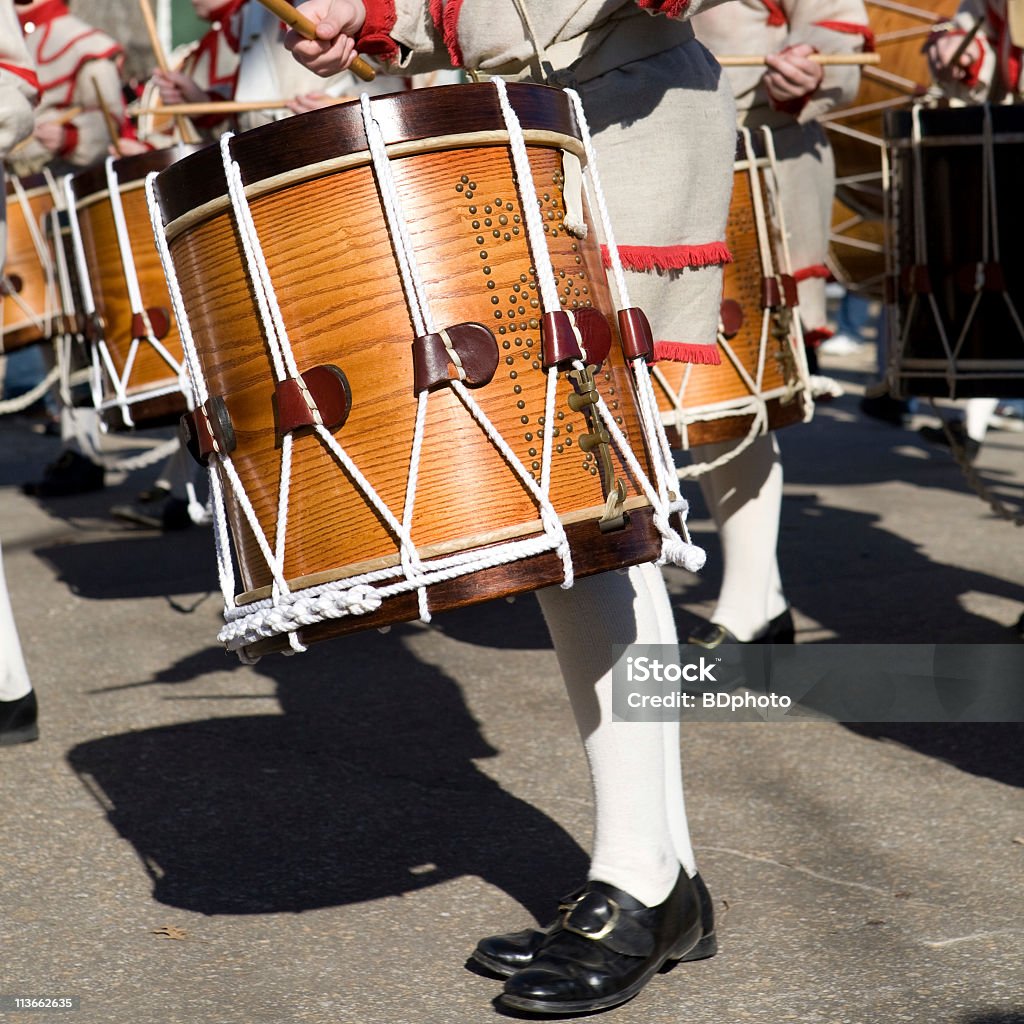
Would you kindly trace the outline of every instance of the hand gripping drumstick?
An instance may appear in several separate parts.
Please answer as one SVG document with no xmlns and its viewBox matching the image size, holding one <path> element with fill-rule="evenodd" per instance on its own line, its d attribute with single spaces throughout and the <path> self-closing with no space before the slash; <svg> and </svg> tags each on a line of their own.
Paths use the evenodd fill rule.
<svg viewBox="0 0 1024 1024">
<path fill-rule="evenodd" d="M 147 0 L 139 0 L 139 4 L 150 40 L 151 47 L 159 69 L 165 73 L 170 70 L 169 65 L 163 50 L 152 11 Z M 175 117 L 175 123 L 179 130 L 183 141 L 189 144 L 196 144 L 199 140 L 199 136 L 193 125 L 184 117 Z"/>
<path fill-rule="evenodd" d="M 311 40 L 316 40 L 316 27 L 313 22 L 295 10 L 287 0 L 258 0 L 261 4 L 305 38 Z M 362 80 L 367 82 L 375 80 L 376 72 L 363 58 L 356 56 L 349 66 L 349 70 Z"/>
</svg>

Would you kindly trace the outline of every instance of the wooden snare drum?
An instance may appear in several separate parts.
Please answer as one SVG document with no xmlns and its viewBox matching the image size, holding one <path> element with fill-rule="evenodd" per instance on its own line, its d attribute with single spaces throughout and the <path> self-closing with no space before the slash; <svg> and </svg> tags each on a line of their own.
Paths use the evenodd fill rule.
<svg viewBox="0 0 1024 1024">
<path fill-rule="evenodd" d="M 234 546 L 242 593 L 226 593 L 228 626 L 220 636 L 229 647 L 257 655 L 287 647 L 290 632 L 303 643 L 564 582 L 566 555 L 577 577 L 656 558 L 663 544 L 642 481 L 650 471 L 631 370 L 610 327 L 611 304 L 595 232 L 569 231 L 562 218 L 582 205 L 580 131 L 566 94 L 546 87 L 491 83 L 406 92 L 335 106 L 246 132 L 181 161 L 156 176 L 153 190 L 195 352 L 196 414 L 186 419 L 193 444 L 211 457 L 211 487 L 225 494 L 221 551 Z M 547 370 L 550 361 L 563 365 L 542 322 L 568 322 L 572 310 L 589 354 L 606 349 L 595 372 Z M 499 96 L 506 94 L 524 135 L 529 186 L 513 158 Z M 382 133 L 375 163 L 368 148 L 375 121 Z M 603 441 L 612 425 L 635 447 Z M 228 194 L 235 167 L 246 198 Z M 567 545 L 559 555 L 548 539 L 562 530 Z M 525 205 L 541 210 L 532 230 Z M 301 620 L 295 605 L 318 606 Z M 612 423 L 598 414 L 598 395 Z"/>
<path fill-rule="evenodd" d="M 6 178 L 7 256 L 0 285 L 2 308 L 0 315 L 0 353 L 11 351 L 48 340 L 55 330 L 54 319 L 58 312 L 53 262 L 43 223 L 46 216 L 56 205 L 52 179 L 39 174 L 20 178 L 11 175 Z"/>
<path fill-rule="evenodd" d="M 955 14 L 959 0 L 866 0 L 865 5 L 881 64 L 863 67 L 860 87 L 854 103 L 821 117 L 828 130 L 835 157 L 837 178 L 829 262 L 836 276 L 851 288 L 880 296 L 885 273 L 885 243 L 883 205 L 883 157 L 885 145 L 883 119 L 887 110 L 906 109 L 924 95 L 932 81 L 923 47 L 934 26 Z"/>
<path fill-rule="evenodd" d="M 963 397 L 1019 397 L 1024 395 L 1024 260 L 1019 243 L 1022 203 L 1018 181 L 1024 146 L 1024 107 L 976 106 L 953 109 L 920 109 L 888 114 L 886 121 L 892 171 L 890 202 L 892 261 L 887 308 L 890 315 L 889 389 L 896 395 Z"/>
<path fill-rule="evenodd" d="M 809 419 L 813 411 L 806 357 L 796 304 L 796 283 L 791 275 L 784 242 L 785 228 L 772 166 L 771 134 L 766 130 L 756 136 L 745 130 L 739 132 L 726 240 L 734 258 L 725 268 L 719 337 L 720 365 L 657 363 L 653 374 L 663 421 L 671 444 L 684 449 L 714 442 L 738 440 Z"/>
<path fill-rule="evenodd" d="M 176 422 L 187 406 L 184 392 L 181 344 L 154 239 L 144 191 L 145 175 L 165 168 L 191 150 L 186 146 L 112 160 L 74 175 L 69 182 L 69 198 L 80 283 L 93 349 L 96 406 L 104 426 L 114 430 Z"/>
</svg>

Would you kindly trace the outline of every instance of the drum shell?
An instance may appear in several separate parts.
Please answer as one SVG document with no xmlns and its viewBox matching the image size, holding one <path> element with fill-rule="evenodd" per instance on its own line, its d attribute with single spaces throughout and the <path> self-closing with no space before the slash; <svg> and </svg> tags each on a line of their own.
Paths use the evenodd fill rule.
<svg viewBox="0 0 1024 1024">
<path fill-rule="evenodd" d="M 322 363 L 339 366 L 352 388 L 352 413 L 335 435 L 388 506 L 402 516 L 416 408 L 412 368 L 413 329 L 355 104 L 346 104 L 237 135 L 231 146 L 249 191 L 252 213 L 300 373 Z M 432 314 L 439 327 L 474 321 L 488 326 L 498 342 L 499 359 L 494 378 L 471 394 L 528 470 L 540 477 L 545 377 L 541 364 L 539 296 L 508 147 L 503 141 L 467 141 L 464 133 L 501 129 L 494 87 L 462 85 L 373 98 L 374 111 L 389 144 L 412 147 L 391 164 Z M 280 439 L 274 436 L 272 366 L 255 313 L 219 160 L 206 153 L 190 158 L 156 179 L 173 259 L 207 389 L 225 400 L 238 446 L 231 456 L 264 532 L 274 537 L 279 497 Z M 449 388 L 442 386 L 429 396 L 412 538 L 428 557 L 536 534 L 540 529 L 536 505 Z M 289 519 L 285 574 L 291 587 L 310 586 L 395 562 L 396 541 L 315 437 L 296 436 L 290 493 L 301 496 Z M 577 576 L 657 557 L 660 543 L 632 473 L 615 456 L 615 474 L 626 483 L 634 511 L 628 528 L 603 535 L 597 527 L 606 493 L 594 456 L 578 448 L 588 423 L 568 406 L 569 383 L 558 382 L 551 491 L 553 506 L 578 538 L 573 554 Z M 611 320 L 612 308 L 593 225 L 585 242 L 566 233 L 560 222 L 564 208 L 558 138 L 577 132 L 563 94 L 542 87 L 514 86 L 508 90 L 527 130 L 551 133 L 552 139 L 527 145 L 564 308 L 595 306 Z M 561 581 L 561 562 L 552 554 L 455 580 L 445 593 L 430 595 L 434 611 Z M 617 341 L 597 376 L 600 392 L 648 471 L 630 372 Z M 264 596 L 271 578 L 240 507 L 232 500 L 227 510 L 244 586 L 241 602 Z M 304 641 L 418 615 L 414 594 L 387 601 L 379 613 L 301 630 Z M 316 172 L 332 159 L 350 163 Z"/>
<path fill-rule="evenodd" d="M 883 119 L 887 110 L 908 108 L 926 92 L 932 81 L 923 46 L 934 27 L 957 12 L 958 0 L 903 0 L 897 5 L 866 0 L 865 5 L 881 64 L 863 68 L 857 97 L 849 107 L 835 111 L 826 118 L 836 162 L 837 181 L 830 263 L 837 277 L 848 285 L 880 295 L 885 274 L 882 161 L 885 142 Z"/>
<path fill-rule="evenodd" d="M 765 267 L 773 277 L 786 265 L 782 257 L 777 192 L 766 187 L 770 166 L 761 138 L 753 136 L 749 153 L 741 137 L 738 143 L 726 238 L 733 260 L 724 267 L 723 308 L 731 302 L 743 312 L 740 328 L 728 336 L 719 335 L 720 364 L 684 364 L 662 360 L 657 364 L 656 387 L 659 405 L 670 443 L 679 448 L 743 439 L 752 428 L 754 414 L 748 409 L 755 394 L 766 402 L 768 430 L 806 421 L 810 402 L 803 343 L 795 307 L 768 310 L 765 305 Z M 726 346 L 755 384 L 753 392 L 730 357 Z M 680 400 L 683 425 L 680 429 L 672 393 Z M 758 203 L 764 212 L 765 223 L 758 229 Z M 762 370 L 762 333 L 768 321 Z"/>
<path fill-rule="evenodd" d="M 95 308 L 95 331 L 99 332 L 119 377 L 123 375 L 128 364 L 136 328 L 105 169 L 102 165 L 74 175 L 71 184 L 85 261 Z M 188 147 L 176 147 L 115 160 L 112 166 L 117 178 L 130 247 L 130 256 L 145 309 L 162 311 L 169 325 L 168 333 L 159 340 L 176 362 L 182 362 L 182 347 L 154 237 L 144 189 L 147 174 L 164 169 L 192 149 Z M 126 389 L 134 426 L 154 426 L 176 422 L 186 408 L 185 395 L 180 391 L 178 375 L 151 345 L 144 341 L 138 347 L 132 363 Z M 110 378 L 103 372 L 103 404 L 99 414 L 107 427 L 117 430 L 126 428 Z"/>
<path fill-rule="evenodd" d="M 914 139 L 914 113 L 901 111 L 887 114 L 886 125 L 892 167 L 891 228 L 893 275 L 889 283 L 892 348 L 889 383 L 896 394 L 932 397 L 1018 397 L 1024 394 L 1024 338 L 1020 318 L 1024 310 L 1024 257 L 1017 242 L 1023 209 L 1018 182 L 1024 146 L 1024 109 L 1016 106 L 974 107 L 917 111 L 920 141 Z M 993 187 L 990 201 L 984 144 L 986 114 L 991 115 Z M 935 316 L 943 324 L 951 345 L 961 345 L 952 361 L 948 360 Z M 986 233 L 999 242 L 999 260 L 995 261 L 991 243 L 986 251 Z M 979 263 L 984 269 L 985 286 L 976 290 Z M 995 212 L 994 221 L 986 226 L 986 201 Z M 924 238 L 923 253 L 918 248 L 919 236 Z"/>
<path fill-rule="evenodd" d="M 8 177 L 6 185 L 7 247 L 4 276 L 10 280 L 17 278 L 21 285 L 17 293 L 19 303 L 10 295 L 3 296 L 2 331 L 0 338 L 0 352 L 9 352 L 48 340 L 55 329 L 54 318 L 58 312 L 55 306 L 55 293 L 51 270 L 42 260 L 31 233 L 22 205 L 18 200 L 14 182 Z M 44 241 L 43 220 L 56 204 L 45 175 L 38 174 L 19 178 L 35 225 Z M 33 313 L 30 317 L 19 304 L 24 303 Z"/>
</svg>

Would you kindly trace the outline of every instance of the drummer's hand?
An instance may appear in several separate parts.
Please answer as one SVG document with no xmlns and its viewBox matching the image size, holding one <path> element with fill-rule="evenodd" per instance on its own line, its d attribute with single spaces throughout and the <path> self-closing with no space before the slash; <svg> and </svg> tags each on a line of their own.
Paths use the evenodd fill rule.
<svg viewBox="0 0 1024 1024">
<path fill-rule="evenodd" d="M 365 20 L 365 8 L 362 0 L 309 0 L 297 7 L 297 11 L 315 24 L 317 36 L 316 40 L 306 40 L 293 29 L 287 32 L 284 42 L 286 47 L 299 62 L 322 77 L 328 77 L 348 68 L 355 55 L 354 36 L 362 27 Z"/>
<path fill-rule="evenodd" d="M 36 124 L 33 131 L 34 138 L 49 152 L 55 154 L 59 153 L 63 147 L 65 138 L 65 130 L 64 125 L 53 121 L 43 121 Z"/>
<path fill-rule="evenodd" d="M 817 51 L 810 44 L 798 44 L 766 57 L 767 70 L 763 77 L 766 89 L 773 102 L 782 104 L 800 99 L 813 93 L 819 86 L 824 76 L 824 68 L 821 64 L 810 59 L 810 55 Z"/>
<path fill-rule="evenodd" d="M 953 63 L 956 52 L 963 42 L 963 34 L 945 33 L 934 38 L 926 49 L 929 64 L 934 78 L 940 82 L 962 82 L 967 78 L 969 70 L 982 56 L 981 44 L 975 39 L 971 41 L 967 48 L 957 61 Z"/>
<path fill-rule="evenodd" d="M 153 147 L 150 145 L 137 139 L 132 138 L 120 137 L 116 147 L 112 145 L 108 148 L 108 154 L 119 157 L 140 155 L 151 151 Z"/>
<path fill-rule="evenodd" d="M 309 93 L 294 98 L 287 103 L 288 108 L 292 113 L 299 114 L 323 108 L 351 99 L 356 97 L 342 96 L 336 98 L 323 93 Z"/>
<path fill-rule="evenodd" d="M 152 78 L 159 92 L 162 102 L 169 105 L 204 102 L 209 99 L 207 94 L 192 78 L 180 72 L 172 71 L 164 71 L 157 69 L 153 74 Z"/>
</svg>

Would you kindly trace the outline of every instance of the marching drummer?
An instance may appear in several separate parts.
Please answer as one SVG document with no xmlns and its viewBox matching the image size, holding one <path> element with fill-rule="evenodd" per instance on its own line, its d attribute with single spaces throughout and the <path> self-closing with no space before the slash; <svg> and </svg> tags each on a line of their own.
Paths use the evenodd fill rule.
<svg viewBox="0 0 1024 1024">
<path fill-rule="evenodd" d="M 11 0 L 0 0 L 0 187 L 3 186 L 4 170 L 2 161 L 21 140 L 29 137 L 33 127 L 32 106 L 38 98 L 38 80 L 18 26 Z M 29 678 L 12 612 L 0 553 L 0 747 L 30 741 L 38 737 L 36 697 Z M 5 211 L 0 211 L 0 272 L 7 248 Z"/>
<path fill-rule="evenodd" d="M 718 361 L 716 338 L 726 247 L 724 241 L 735 146 L 735 107 L 715 61 L 695 39 L 688 19 L 720 0 L 578 0 L 554 5 L 535 0 L 503 4 L 480 0 L 446 4 L 415 0 L 311 0 L 297 9 L 317 26 L 315 41 L 290 34 L 287 43 L 299 61 L 323 74 L 347 67 L 357 48 L 399 74 L 448 66 L 536 81 L 574 84 L 582 100 L 599 155 L 603 187 L 620 245 L 632 304 L 644 307 L 652 323 L 653 340 L 677 360 L 695 362 Z M 697 960 L 715 953 L 712 904 L 695 865 L 687 827 L 679 767 L 679 723 L 612 722 L 612 644 L 677 643 L 671 605 L 659 568 L 649 564 L 580 580 L 570 589 L 551 588 L 538 594 L 590 766 L 595 796 L 596 823 L 589 875 L 551 927 L 489 937 L 478 944 L 473 959 L 506 979 L 500 1002 L 508 1010 L 560 1015 L 608 1009 L 632 998 L 668 960 Z"/>
<path fill-rule="evenodd" d="M 962 0 L 952 21 L 933 30 L 925 49 L 935 83 L 949 98 L 970 104 L 1024 102 L 1024 3 L 1019 0 Z M 919 434 L 930 443 L 949 448 L 952 440 L 969 462 L 976 458 L 998 404 L 998 398 L 975 397 L 965 402 L 963 419 L 953 419 L 945 427 L 928 425 L 919 428 Z"/>
<path fill-rule="evenodd" d="M 84 168 L 106 157 L 113 135 L 117 135 L 125 115 L 120 76 L 124 57 L 122 45 L 71 13 L 63 0 L 31 0 L 18 6 L 18 14 L 30 56 L 38 70 L 41 92 L 32 138 L 11 156 L 11 165 L 18 174 L 34 174 L 46 166 L 57 175 Z"/>
<path fill-rule="evenodd" d="M 871 37 L 862 0 L 743 0 L 698 15 L 693 21 L 698 37 L 717 56 L 740 53 L 767 54 L 765 65 L 728 66 L 724 69 L 736 97 L 739 125 L 751 129 L 770 128 L 773 137 L 780 194 L 794 276 L 798 283 L 798 311 L 807 345 L 814 345 L 831 334 L 826 325 L 825 282 L 830 273 L 825 265 L 835 181 L 832 151 L 819 118 L 829 110 L 854 100 L 860 80 L 857 65 L 824 65 L 813 60 L 815 54 L 857 53 Z M 700 478 L 707 505 L 719 531 L 724 563 L 723 581 L 711 619 L 692 630 L 689 642 L 712 649 L 725 642 L 794 642 L 794 624 L 782 585 L 777 552 L 783 485 L 781 457 L 775 435 L 771 431 Z M 693 448 L 696 462 L 715 462 L 736 446 L 735 441 Z"/>
</svg>

